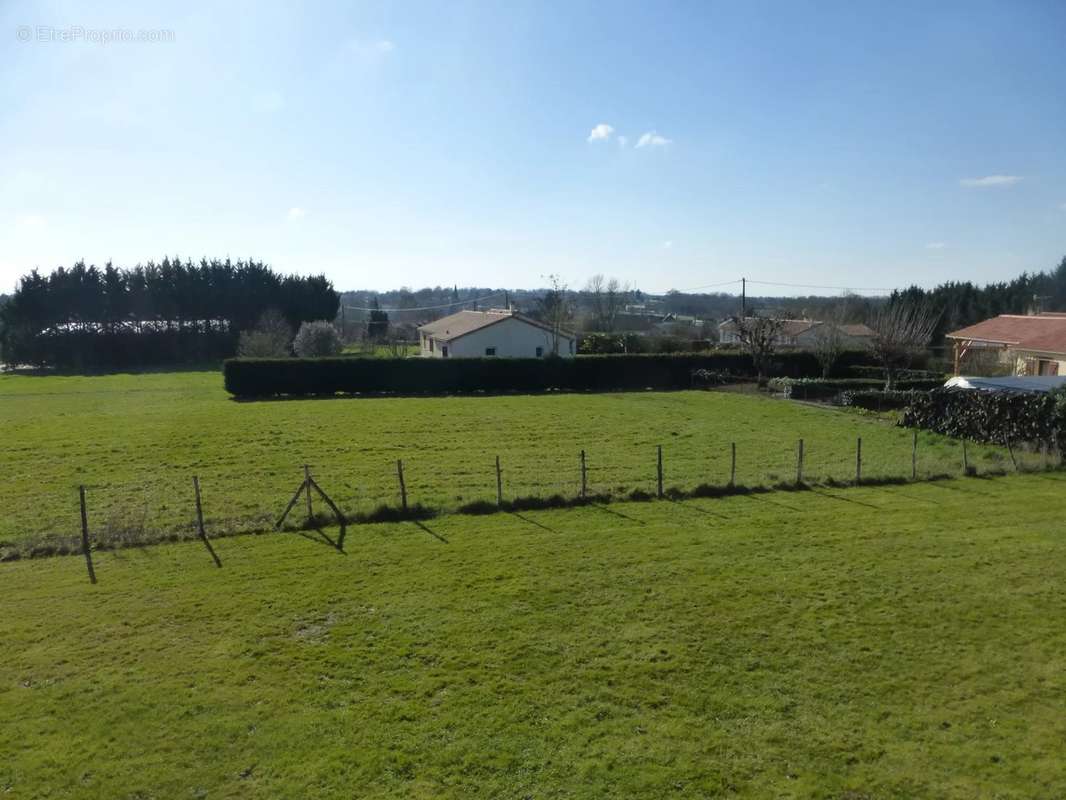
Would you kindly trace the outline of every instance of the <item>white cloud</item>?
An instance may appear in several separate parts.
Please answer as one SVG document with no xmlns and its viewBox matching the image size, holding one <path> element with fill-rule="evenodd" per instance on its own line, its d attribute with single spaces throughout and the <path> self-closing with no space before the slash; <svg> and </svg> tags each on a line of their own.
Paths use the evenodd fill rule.
<svg viewBox="0 0 1066 800">
<path fill-rule="evenodd" d="M 280 92 L 274 91 L 270 91 L 255 96 L 252 100 L 252 107 L 254 111 L 261 113 L 275 113 L 281 110 L 284 106 L 284 97 Z"/>
<path fill-rule="evenodd" d="M 672 144 L 673 140 L 660 135 L 655 130 L 644 133 L 639 139 L 636 146 L 637 148 L 650 147 L 663 147 Z"/>
<path fill-rule="evenodd" d="M 1022 181 L 1022 177 L 1013 175 L 1002 175 L 999 174 L 973 178 L 960 179 L 960 185 L 967 188 L 982 188 L 1008 186 L 1013 185 Z"/>
<path fill-rule="evenodd" d="M 937 250 L 944 249 L 947 243 L 938 241 L 939 242 L 931 242 L 926 244 L 924 248 L 932 250 Z"/>
<path fill-rule="evenodd" d="M 608 140 L 614 131 L 614 128 L 610 125 L 606 123 L 600 123 L 593 128 L 587 138 L 588 142 L 604 141 Z"/>
<path fill-rule="evenodd" d="M 46 219 L 42 215 L 36 214 L 20 214 L 15 216 L 15 223 L 16 227 L 26 229 L 39 229 L 45 227 L 46 223 Z"/>
<path fill-rule="evenodd" d="M 287 213 L 287 219 L 291 222 L 300 220 L 306 216 L 306 212 L 303 208 L 297 207 L 291 207 Z"/>
<path fill-rule="evenodd" d="M 667 240 L 663 242 L 662 247 L 664 249 L 671 249 L 673 246 L 674 242 L 671 240 Z"/>
<path fill-rule="evenodd" d="M 378 59 L 386 57 L 397 50 L 396 46 L 394 42 L 388 39 L 375 40 L 377 41 L 355 40 L 350 41 L 348 45 L 351 51 L 357 55 L 367 59 Z"/>
</svg>

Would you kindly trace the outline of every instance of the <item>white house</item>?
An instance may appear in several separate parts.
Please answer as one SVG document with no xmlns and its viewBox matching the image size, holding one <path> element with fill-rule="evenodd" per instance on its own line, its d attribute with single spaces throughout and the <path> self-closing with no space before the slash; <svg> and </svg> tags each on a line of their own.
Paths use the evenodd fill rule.
<svg viewBox="0 0 1066 800">
<path fill-rule="evenodd" d="M 421 357 L 441 358 L 499 357 L 520 358 L 544 357 L 554 353 L 554 342 L 558 342 L 558 356 L 573 357 L 576 351 L 576 335 L 563 330 L 554 335 L 550 326 L 507 309 L 491 309 L 487 311 L 461 311 L 420 327 Z"/>
</svg>

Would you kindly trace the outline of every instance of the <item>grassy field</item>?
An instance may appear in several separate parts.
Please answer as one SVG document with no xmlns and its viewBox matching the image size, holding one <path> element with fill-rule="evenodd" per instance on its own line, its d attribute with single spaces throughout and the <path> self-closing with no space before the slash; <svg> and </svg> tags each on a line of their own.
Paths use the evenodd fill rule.
<svg viewBox="0 0 1066 800">
<path fill-rule="evenodd" d="M 100 542 L 130 530 L 189 529 L 193 515 L 191 475 L 200 475 L 209 525 L 216 532 L 269 528 L 302 478 L 301 465 L 310 463 L 319 482 L 348 514 L 366 511 L 382 503 L 397 504 L 396 459 L 404 459 L 410 501 L 448 510 L 475 500 L 495 500 L 494 456 L 501 456 L 505 497 L 575 495 L 580 489 L 579 450 L 587 450 L 589 492 L 618 494 L 655 489 L 656 445 L 664 446 L 665 486 L 691 488 L 703 483 L 724 484 L 729 480 L 730 442 L 737 445 L 737 483 L 753 487 L 795 480 L 797 439 L 804 437 L 807 481 L 850 480 L 854 477 L 856 437 L 863 437 L 864 478 L 911 475 L 911 434 L 886 422 L 845 412 L 748 395 L 700 392 L 235 402 L 226 395 L 217 371 L 86 377 L 0 375 L 0 406 L 4 440 L 0 455 L 0 542 L 16 543 L 78 532 L 77 485 L 87 484 L 91 525 Z M 961 473 L 961 444 L 935 435 L 921 434 L 919 474 Z M 1009 462 L 998 448 L 970 446 L 971 462 L 981 470 L 1001 469 Z"/>
<path fill-rule="evenodd" d="M 0 796 L 16 798 L 208 798 L 611 797 L 1027 798 L 1066 796 L 1066 630 L 1066 548 L 1062 520 L 1066 475 L 1052 474 L 650 503 L 362 526 L 349 533 L 346 555 L 295 532 L 217 541 L 220 570 L 197 542 L 97 554 L 98 586 L 90 586 L 78 556 L 1 564 Z"/>
</svg>

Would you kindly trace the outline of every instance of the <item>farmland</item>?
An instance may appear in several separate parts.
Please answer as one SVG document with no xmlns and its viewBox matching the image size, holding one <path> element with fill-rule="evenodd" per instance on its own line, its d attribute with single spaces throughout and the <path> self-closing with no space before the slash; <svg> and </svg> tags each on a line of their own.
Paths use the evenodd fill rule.
<svg viewBox="0 0 1066 800">
<path fill-rule="evenodd" d="M 217 371 L 74 377 L 7 374 L 0 377 L 0 413 L 3 423 L 0 542 L 17 543 L 51 535 L 72 536 L 78 531 L 77 485 L 87 485 L 91 526 L 99 541 L 127 529 L 188 530 L 193 516 L 191 475 L 200 476 L 209 526 L 215 533 L 269 528 L 301 480 L 304 463 L 347 514 L 398 502 L 396 460 L 403 458 L 410 501 L 446 510 L 477 500 L 496 500 L 495 457 L 500 455 L 505 497 L 575 495 L 580 489 L 579 451 L 587 451 L 589 492 L 618 495 L 656 489 L 656 446 L 663 445 L 665 486 L 690 489 L 704 483 L 723 485 L 729 481 L 731 443 L 737 447 L 736 483 L 751 487 L 795 480 L 798 439 L 804 438 L 806 481 L 849 481 L 854 477 L 856 438 L 863 438 L 863 477 L 873 479 L 911 475 L 911 435 L 887 422 L 843 412 L 747 395 L 693 392 L 235 402 L 224 393 Z M 962 472 L 962 456 L 959 442 L 922 433 L 918 461 L 919 475 Z M 1001 448 L 970 446 L 970 460 L 980 471 L 999 470 L 1009 463 Z"/>
<path fill-rule="evenodd" d="M 97 554 L 98 586 L 90 587 L 79 558 L 34 559 L 1 565 L 0 676 L 0 793 L 17 798 L 72 797 L 573 797 L 1051 797 L 1066 794 L 1064 701 L 1066 542 L 1061 519 L 1066 475 L 1050 474 L 646 503 L 361 526 L 349 535 L 346 555 L 295 532 L 217 541 L 221 570 L 195 541 Z"/>
</svg>

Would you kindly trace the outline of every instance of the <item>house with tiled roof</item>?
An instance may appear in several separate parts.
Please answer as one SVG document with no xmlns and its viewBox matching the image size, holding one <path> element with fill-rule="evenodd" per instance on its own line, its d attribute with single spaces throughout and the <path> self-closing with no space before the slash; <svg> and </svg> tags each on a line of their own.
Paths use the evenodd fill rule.
<svg viewBox="0 0 1066 800">
<path fill-rule="evenodd" d="M 510 309 L 491 309 L 486 311 L 463 310 L 419 327 L 421 356 L 429 358 L 467 358 L 478 357 L 539 358 L 554 354 L 563 357 L 573 357 L 576 351 L 576 334 L 565 330 L 554 330 L 551 326 Z"/>
<path fill-rule="evenodd" d="M 782 325 L 775 339 L 775 346 L 782 348 L 803 348 L 812 349 L 816 346 L 825 326 L 833 325 L 834 323 L 815 320 L 786 319 L 781 321 Z M 844 349 L 852 349 L 859 350 L 867 347 L 874 336 L 874 331 L 864 324 L 845 324 L 837 326 Z M 741 344 L 735 320 L 730 319 L 719 324 L 719 341 L 723 344 Z"/>
<path fill-rule="evenodd" d="M 1001 315 L 947 334 L 946 338 L 953 347 L 955 375 L 968 363 L 972 363 L 976 356 L 992 356 L 995 361 L 1007 367 L 1014 375 L 1035 375 L 1052 376 L 1066 373 L 1066 313 L 1045 313 L 1030 315 Z"/>
</svg>

